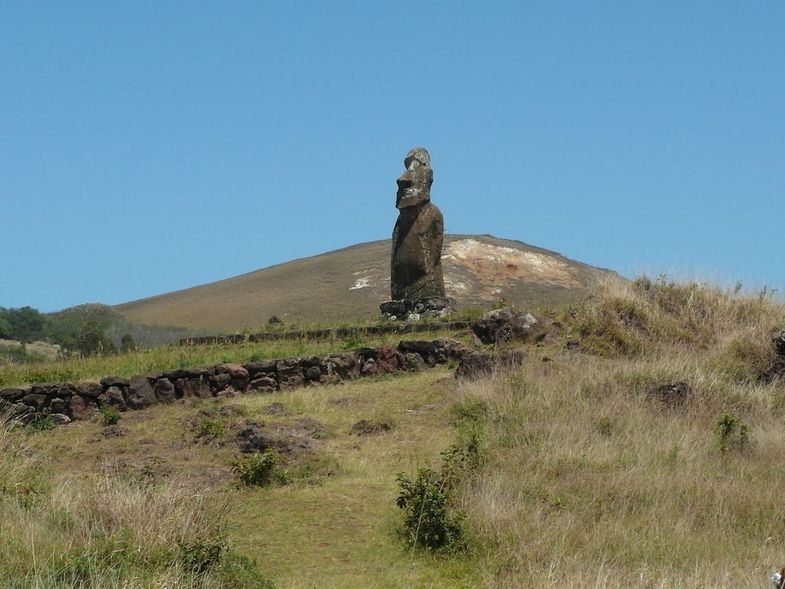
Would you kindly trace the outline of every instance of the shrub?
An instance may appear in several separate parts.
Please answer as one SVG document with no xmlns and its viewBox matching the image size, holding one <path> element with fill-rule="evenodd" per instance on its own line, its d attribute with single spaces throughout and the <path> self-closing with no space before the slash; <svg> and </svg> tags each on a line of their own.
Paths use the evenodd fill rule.
<svg viewBox="0 0 785 589">
<path fill-rule="evenodd" d="M 117 408 L 110 405 L 103 405 L 100 409 L 99 414 L 102 425 L 107 426 L 117 424 L 121 417 L 121 412 Z"/>
<path fill-rule="evenodd" d="M 405 513 L 403 524 L 399 531 L 407 545 L 413 548 L 421 547 L 427 550 L 449 553 L 457 552 L 466 548 L 465 514 L 458 508 L 456 494 L 459 483 L 475 474 L 481 462 L 480 440 L 476 432 L 471 432 L 462 441 L 449 447 L 442 455 L 442 463 L 440 471 L 427 467 L 418 469 L 417 477 L 413 479 L 402 473 L 396 477 L 400 490 L 396 503 Z"/>
<path fill-rule="evenodd" d="M 192 540 L 178 540 L 179 557 L 186 569 L 198 575 L 202 575 L 208 572 L 220 563 L 222 554 L 225 549 L 225 541 L 221 538 L 208 539 L 200 538 Z"/>
<path fill-rule="evenodd" d="M 718 420 L 715 425 L 720 449 L 721 452 L 726 453 L 732 449 L 743 450 L 747 449 L 750 444 L 750 435 L 748 426 L 732 414 L 724 413 Z"/>
<path fill-rule="evenodd" d="M 195 431 L 195 437 L 200 440 L 207 442 L 215 440 L 223 436 L 226 431 L 226 427 L 224 423 L 218 420 L 208 418 L 200 422 Z"/>
<path fill-rule="evenodd" d="M 267 486 L 275 482 L 286 482 L 286 474 L 278 469 L 279 459 L 278 453 L 274 450 L 270 449 L 262 453 L 256 453 L 244 459 L 236 461 L 232 463 L 232 471 L 238 476 L 240 483 L 246 486 Z"/>
</svg>

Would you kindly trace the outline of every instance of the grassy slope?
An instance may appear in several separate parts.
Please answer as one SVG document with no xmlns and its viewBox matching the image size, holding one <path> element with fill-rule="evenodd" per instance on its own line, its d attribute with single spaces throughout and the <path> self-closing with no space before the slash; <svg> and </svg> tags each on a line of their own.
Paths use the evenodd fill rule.
<svg viewBox="0 0 785 589">
<path fill-rule="evenodd" d="M 698 285 L 646 284 L 607 283 L 564 318 L 555 342 L 527 347 L 528 361 L 518 370 L 485 381 L 457 384 L 446 367 L 413 375 L 371 379 L 339 386 L 234 398 L 218 402 L 188 402 L 122 415 L 123 437 L 103 437 L 98 423 L 82 423 L 29 437 L 27 442 L 49 468 L 54 487 L 62 481 L 89 485 L 108 462 L 113 470 L 162 482 L 181 476 L 200 489 L 224 489 L 226 532 L 235 551 L 253 557 L 278 587 L 532 587 L 619 588 L 632 586 L 696 588 L 709 587 L 749 588 L 766 586 L 766 576 L 785 562 L 785 540 L 781 495 L 785 474 L 779 467 L 785 442 L 785 386 L 777 380 L 767 384 L 760 379 L 773 359 L 769 336 L 785 323 L 785 307 L 761 297 L 736 296 Z M 393 531 L 398 522 L 396 473 L 434 462 L 456 437 L 455 414 L 464 416 L 460 426 L 480 432 L 485 461 L 461 488 L 461 502 L 473 529 L 470 555 L 442 559 L 404 549 Z M 231 431 L 245 420 L 294 426 L 304 416 L 326 425 L 313 456 L 290 461 L 292 485 L 242 491 L 227 485 L 237 450 Z M 668 407 L 649 394 L 655 386 L 681 380 L 689 383 L 694 394 L 682 407 Z M 350 426 L 360 419 L 380 419 L 394 424 L 390 432 L 365 438 L 349 434 Z M 201 423 L 212 418 L 224 424 L 224 431 L 208 444 L 196 439 Z M 276 401 L 284 404 L 289 415 L 267 415 L 263 408 Z M 242 408 L 240 414 L 222 415 L 219 409 L 229 403 Z M 565 340 L 581 338 L 582 350 L 564 350 Z M 10 527 L 0 515 L 0 532 Z M 736 423 L 722 434 L 722 423 Z"/>
<path fill-rule="evenodd" d="M 336 251 L 275 266 L 217 282 L 121 305 L 116 308 L 129 320 L 150 325 L 172 325 L 215 332 L 261 329 L 272 315 L 295 321 L 311 322 L 372 320 L 378 316 L 379 303 L 389 299 L 389 271 L 390 239 L 352 246 Z M 585 287 L 607 272 L 520 242 L 484 236 L 450 235 L 445 238 L 445 245 L 459 239 L 472 238 L 486 244 L 551 255 L 571 268 L 582 288 L 568 287 L 540 281 L 535 276 L 528 280 L 498 281 L 498 291 L 489 299 L 487 293 L 499 277 L 483 277 L 449 261 L 445 261 L 445 279 L 458 278 L 472 286 L 467 291 L 447 292 L 456 298 L 460 307 L 489 306 L 500 298 L 521 305 L 549 305 L 573 301 L 585 293 Z M 352 289 L 361 278 L 369 278 L 370 287 Z"/>
<path fill-rule="evenodd" d="M 198 488 L 225 488 L 228 508 L 224 515 L 229 541 L 237 552 L 256 558 L 262 572 L 280 588 L 311 587 L 475 587 L 479 581 L 477 569 L 469 562 L 441 561 L 403 549 L 394 531 L 397 516 L 395 475 L 436 458 L 454 436 L 449 421 L 450 396 L 456 385 L 448 370 L 440 369 L 400 378 L 380 378 L 341 386 L 305 389 L 284 394 L 243 396 L 224 403 L 192 401 L 123 415 L 119 425 L 126 435 L 104 438 L 98 423 L 79 423 L 31 437 L 28 442 L 49 460 L 54 460 L 53 486 L 73 479 L 72 472 L 88 480 L 108 470 L 165 482 L 174 477 L 185 478 Z M 305 415 L 317 420 L 327 428 L 312 459 L 318 465 L 328 465 L 308 480 L 296 479 L 292 485 L 263 489 L 235 489 L 224 487 L 232 478 L 230 463 L 239 456 L 232 432 L 248 419 L 266 423 L 294 423 Z M 383 419 L 394 425 L 387 434 L 360 437 L 349 433 L 352 425 L 361 419 Z M 207 444 L 197 440 L 198 425 L 208 419 L 225 424 L 225 431 Z M 205 417 L 206 413 L 229 403 L 241 409 L 242 415 Z M 282 402 L 290 415 L 272 417 L 261 413 L 271 402 Z M 295 473 L 298 460 L 289 465 Z"/>
</svg>

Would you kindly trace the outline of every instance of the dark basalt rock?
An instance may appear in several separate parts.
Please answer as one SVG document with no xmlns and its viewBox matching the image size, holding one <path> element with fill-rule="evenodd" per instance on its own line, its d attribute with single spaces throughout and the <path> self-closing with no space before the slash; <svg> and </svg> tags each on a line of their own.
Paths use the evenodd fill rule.
<svg viewBox="0 0 785 589">
<path fill-rule="evenodd" d="M 524 341 L 534 339 L 544 333 L 541 322 L 531 313 L 524 313 L 508 308 L 488 312 L 480 319 L 472 323 L 472 330 L 482 343 L 487 344 L 505 343 L 511 341 Z"/>
<path fill-rule="evenodd" d="M 661 385 L 652 389 L 647 392 L 647 396 L 661 402 L 670 407 L 678 407 L 684 405 L 692 396 L 693 392 L 689 384 L 683 381 L 679 381 L 674 383 Z"/>
</svg>

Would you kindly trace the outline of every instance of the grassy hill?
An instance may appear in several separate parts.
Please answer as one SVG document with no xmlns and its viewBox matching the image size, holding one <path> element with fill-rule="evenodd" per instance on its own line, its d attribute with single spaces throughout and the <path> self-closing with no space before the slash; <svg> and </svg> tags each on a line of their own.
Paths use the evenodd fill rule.
<svg viewBox="0 0 785 589">
<path fill-rule="evenodd" d="M 141 324 L 172 326 L 216 333 L 247 329 L 258 330 L 274 315 L 292 322 L 328 322 L 373 319 L 379 315 L 379 304 L 390 297 L 389 273 L 391 240 L 384 240 L 354 246 L 308 258 L 297 260 L 213 283 L 120 305 L 115 308 L 130 321 Z M 483 236 L 450 235 L 445 238 L 443 261 L 447 294 L 455 298 L 460 307 L 487 307 L 501 299 L 523 306 L 539 306 L 563 303 L 579 299 L 596 280 L 610 272 L 571 260 L 555 253 L 515 241 Z"/>
<path fill-rule="evenodd" d="M 626 588 L 759 588 L 785 561 L 782 496 L 785 472 L 778 468 L 785 445 L 785 386 L 781 378 L 783 362 L 772 345 L 772 336 L 785 325 L 785 307 L 762 294 L 745 296 L 702 285 L 641 281 L 603 281 L 568 313 L 557 316 L 551 336 L 540 343 L 514 345 L 527 356 L 522 366 L 476 381 L 456 382 L 451 366 L 397 376 L 376 377 L 340 385 L 212 400 L 188 400 L 122 415 L 115 426 L 98 419 L 48 431 L 0 432 L 0 586 L 16 587 L 151 589 L 172 586 L 191 589 L 274 587 L 381 588 Z M 399 472 L 413 482 L 430 475 L 432 497 L 446 492 L 445 517 L 455 517 L 463 532 L 453 550 L 433 551 L 410 547 L 398 533 L 405 515 L 395 504 L 401 490 Z M 261 488 L 237 485 L 243 465 L 237 434 L 251 422 L 273 432 L 304 435 L 304 451 L 281 454 L 277 466 L 284 476 Z M 260 345 L 214 349 L 231 362 L 264 355 Z M 342 342 L 289 342 L 299 354 L 320 353 L 326 344 L 341 348 Z M 156 354 L 150 351 L 126 357 L 136 371 Z M 360 420 L 386 425 L 362 435 L 352 428 Z M 205 360 L 190 350 L 176 359 L 182 367 Z M 438 509 L 429 509 L 424 525 L 441 516 Z"/>
</svg>

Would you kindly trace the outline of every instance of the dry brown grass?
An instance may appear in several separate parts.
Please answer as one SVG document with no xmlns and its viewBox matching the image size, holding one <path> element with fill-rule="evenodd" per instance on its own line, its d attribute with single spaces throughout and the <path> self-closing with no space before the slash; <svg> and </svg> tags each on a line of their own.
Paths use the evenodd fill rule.
<svg viewBox="0 0 785 589">
<path fill-rule="evenodd" d="M 780 467 L 785 431 L 781 428 L 783 384 L 764 384 L 758 379 L 771 353 L 770 337 L 776 327 L 785 324 L 782 306 L 758 297 L 742 297 L 698 285 L 626 285 L 605 283 L 578 313 L 576 324 L 592 348 L 606 355 L 560 354 L 551 362 L 532 361 L 518 371 L 497 375 L 493 381 L 463 385 L 460 402 L 487 406 L 487 418 L 482 421 L 489 456 L 478 480 L 467 488 L 463 503 L 484 545 L 482 569 L 487 587 L 699 587 L 761 587 L 785 559 L 785 539 L 782 495 L 785 473 Z M 679 381 L 688 382 L 695 393 L 683 406 L 671 407 L 647 394 L 654 386 Z M 730 415 L 737 428 L 723 436 L 719 425 Z M 748 342 L 747 357 L 733 352 L 740 342 Z"/>
<path fill-rule="evenodd" d="M 49 538 L 82 546 L 99 530 L 125 530 L 144 547 L 166 533 L 186 534 L 220 515 L 230 547 L 253 558 L 280 588 L 331 587 L 599 588 L 758 588 L 785 562 L 785 515 L 781 495 L 785 473 L 780 467 L 785 438 L 785 384 L 765 377 L 773 356 L 769 337 L 785 323 L 785 308 L 764 296 L 742 296 L 707 285 L 639 282 L 601 284 L 590 299 L 566 313 L 554 342 L 528 346 L 526 364 L 483 381 L 456 383 L 447 369 L 264 395 L 250 395 L 220 402 L 186 402 L 122 415 L 123 437 L 105 437 L 100 423 L 82 423 L 18 439 L 4 448 L 0 477 L 12 491 L 1 493 L 0 536 L 6 539 L 3 558 L 16 571 L 30 570 L 31 546 L 36 545 L 36 563 L 56 552 Z M 460 503 L 470 523 L 469 552 L 451 558 L 406 549 L 395 531 L 402 517 L 396 506 L 396 474 L 439 463 L 439 454 L 468 431 L 479 435 L 483 459 L 460 488 Z M 234 431 L 247 419 L 277 427 L 291 427 L 307 416 L 325 426 L 308 457 L 284 457 L 283 466 L 293 475 L 288 485 L 246 490 L 231 485 L 230 463 L 238 456 Z M 207 520 L 169 508 L 151 518 L 127 519 L 145 505 L 153 489 L 168 503 L 168 480 L 188 480 L 171 492 L 223 498 L 206 501 Z M 107 484 L 106 467 L 124 480 L 147 480 L 154 487 L 108 489 L 119 512 L 95 502 Z M 669 405 L 651 394 L 660 384 L 687 382 L 693 393 L 683 404 Z M 349 433 L 359 419 L 386 421 L 392 429 L 366 438 Z M 182 574 L 175 568 L 165 568 L 130 587 L 159 587 L 165 576 Z M 213 439 L 198 438 L 199 425 L 208 419 L 222 422 Z M 50 528 L 64 510 L 85 520 L 71 527 Z M 284 404 L 284 415 L 271 415 L 265 410 L 274 401 Z M 579 349 L 565 349 L 565 341 L 580 338 Z M 228 403 L 241 408 L 234 412 L 219 412 Z M 19 587 L 47 586 L 30 582 Z"/>
<path fill-rule="evenodd" d="M 322 323 L 326 322 L 374 320 L 379 317 L 379 303 L 390 298 L 389 271 L 391 240 L 384 240 L 361 244 L 315 256 L 293 261 L 213 283 L 128 303 L 116 307 L 128 320 L 149 325 L 175 326 L 217 333 L 225 333 L 237 330 L 260 331 L 273 315 L 290 322 Z M 588 285 L 607 272 L 516 241 L 480 236 L 445 235 L 445 247 L 455 240 L 470 238 L 485 244 L 515 249 L 523 252 L 547 254 L 561 263 L 560 272 L 567 270 L 575 282 L 567 287 L 541 269 L 524 281 L 513 271 L 502 267 L 502 276 L 474 266 L 481 260 L 444 260 L 446 283 L 461 283 L 461 288 L 448 291 L 448 295 L 456 298 L 461 308 L 486 307 L 501 299 L 520 305 L 543 305 L 573 302 L 583 295 Z M 368 285 L 357 289 L 358 280 L 366 280 Z M 495 265 L 484 259 L 489 268 Z"/>
</svg>

